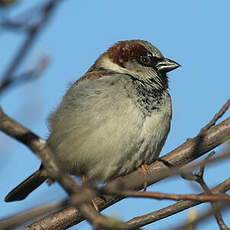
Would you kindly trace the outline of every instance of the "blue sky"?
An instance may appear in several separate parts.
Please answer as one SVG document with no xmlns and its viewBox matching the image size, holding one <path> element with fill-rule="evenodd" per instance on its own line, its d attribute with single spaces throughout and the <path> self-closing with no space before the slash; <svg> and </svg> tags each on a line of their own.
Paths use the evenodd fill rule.
<svg viewBox="0 0 230 230">
<path fill-rule="evenodd" d="M 170 86 L 173 105 L 173 112 L 172 128 L 161 155 L 166 153 L 181 144 L 189 137 L 195 136 L 229 98 L 230 82 L 229 72 L 230 37 L 229 26 L 230 16 L 229 12 L 230 4 L 228 0 L 217 1 L 199 0 L 188 1 L 178 0 L 173 1 L 169 0 L 160 1 L 148 0 L 123 0 L 109 1 L 103 0 L 93 1 L 87 0 L 81 1 L 63 0 L 47 26 L 40 36 L 20 70 L 30 69 L 36 61 L 38 56 L 46 55 L 50 56 L 50 65 L 40 79 L 15 88 L 7 92 L 1 100 L 1 104 L 6 113 L 44 138 L 48 137 L 47 117 L 55 108 L 70 84 L 84 74 L 94 62 L 98 56 L 118 40 L 139 39 L 147 40 L 159 48 L 165 56 L 180 63 L 183 67 L 169 73 Z M 12 203 L 4 203 L 3 198 L 11 189 L 39 167 L 40 162 L 26 147 L 0 133 L 1 152 L 0 173 L 1 180 L 0 201 L 0 218 L 39 204 L 59 200 L 67 196 L 58 185 L 48 186 L 44 184 L 24 201 Z M 117 216 L 124 220 L 161 208 L 172 202 L 137 199 L 128 199 L 113 206 L 105 211 L 106 214 Z M 0 31 L 0 77 L 24 38 L 23 34 L 18 33 Z M 179 177 L 172 178 L 162 181 L 150 187 L 148 191 L 157 191 L 177 193 L 188 193 L 201 191 Z M 228 178 L 229 160 L 224 163 L 207 168 L 205 178 L 211 187 Z M 186 219 L 187 210 L 179 214 L 145 227 L 145 229 L 163 229 Z M 9 12 L 12 16 L 41 1 L 22 0 L 20 4 Z M 219 229 L 213 217 L 204 224 L 199 225 L 197 229 Z M 224 214 L 226 222 L 230 225 L 230 211 Z M 90 229 L 88 224 L 82 223 L 80 229 Z M 198 212 L 204 210 L 209 205 L 202 205 Z M 229 110 L 222 119 L 229 117 Z M 218 148 L 216 153 L 220 153 L 222 148 Z"/>
</svg>

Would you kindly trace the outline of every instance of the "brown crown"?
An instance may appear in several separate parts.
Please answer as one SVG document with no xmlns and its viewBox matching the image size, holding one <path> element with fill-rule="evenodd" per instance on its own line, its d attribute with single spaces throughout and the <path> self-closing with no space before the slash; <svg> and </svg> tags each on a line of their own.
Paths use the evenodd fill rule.
<svg viewBox="0 0 230 230">
<path fill-rule="evenodd" d="M 146 55 L 148 51 L 147 50 L 145 47 L 136 41 L 134 40 L 130 41 L 121 41 L 116 43 L 115 45 L 108 49 L 108 50 L 106 53 L 113 63 L 115 63 L 122 67 L 125 67 L 125 63 L 131 60 L 136 59 L 137 59 L 137 57 Z"/>
</svg>

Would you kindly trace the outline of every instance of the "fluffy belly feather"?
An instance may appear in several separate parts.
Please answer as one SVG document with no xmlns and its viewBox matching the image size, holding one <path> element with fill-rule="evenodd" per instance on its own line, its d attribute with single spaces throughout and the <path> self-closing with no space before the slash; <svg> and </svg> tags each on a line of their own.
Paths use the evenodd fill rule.
<svg viewBox="0 0 230 230">
<path fill-rule="evenodd" d="M 96 128 L 94 124 L 88 124 L 85 133 L 83 131 L 81 134 L 77 133 L 77 129 L 64 139 L 66 140 L 53 147 L 59 160 L 64 167 L 68 165 L 67 171 L 78 176 L 85 174 L 88 179 L 103 182 L 110 180 L 116 177 L 124 175 L 134 170 L 143 164 L 151 164 L 158 156 L 166 139 L 169 129 L 171 116 L 166 107 L 164 113 L 158 111 L 154 111 L 151 116 L 145 116 L 135 107 L 128 107 L 132 109 L 123 110 L 126 114 L 113 116 L 113 121 L 109 120 L 104 120 L 103 123 Z"/>
<path fill-rule="evenodd" d="M 158 156 L 166 139 L 170 127 L 171 113 L 171 103 L 169 95 L 166 93 L 160 108 L 152 111 L 150 115 L 145 115 L 136 104 L 134 100 L 128 97 L 123 91 L 118 93 L 114 87 L 114 98 L 109 97 L 106 93 L 98 95 L 104 103 L 98 103 L 99 99 L 97 98 L 97 103 L 94 103 L 94 97 L 89 98 L 89 104 L 81 104 L 78 102 L 80 110 L 73 110 L 67 118 L 64 113 L 65 107 L 60 106 L 60 111 L 57 116 L 52 117 L 53 129 L 49 138 L 48 143 L 56 155 L 62 166 L 69 173 L 79 176 L 85 174 L 88 179 L 100 182 L 105 182 L 119 176 L 124 175 L 136 169 L 142 164 L 151 164 Z M 123 103 L 116 103 L 117 99 Z M 89 112 L 84 112 L 89 109 Z"/>
</svg>

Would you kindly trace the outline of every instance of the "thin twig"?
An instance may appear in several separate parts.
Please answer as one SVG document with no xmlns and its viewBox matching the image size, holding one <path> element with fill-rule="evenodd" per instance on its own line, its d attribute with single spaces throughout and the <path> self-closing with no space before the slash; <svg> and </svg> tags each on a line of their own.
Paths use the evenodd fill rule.
<svg viewBox="0 0 230 230">
<path fill-rule="evenodd" d="M 226 224 L 225 224 L 221 214 L 221 210 L 218 209 L 218 205 L 214 202 L 212 200 L 211 204 L 213 209 L 213 213 L 219 226 L 221 230 L 229 230 L 229 229 Z M 209 188 L 202 177 L 199 181 L 200 182 L 198 182 L 207 194 L 212 194 L 211 190 Z"/>
<path fill-rule="evenodd" d="M 44 6 L 43 11 L 43 16 L 39 23 L 31 27 L 25 40 L 21 47 L 20 47 L 13 60 L 3 75 L 0 86 L 0 94 L 9 87 L 11 82 L 12 84 L 12 79 L 16 71 L 20 66 L 25 57 L 32 46 L 35 40 L 38 36 L 39 34 L 45 26 L 52 15 L 52 14 L 54 10 L 57 6 L 60 1 L 61 0 L 54 0 L 50 1 Z"/>
<path fill-rule="evenodd" d="M 47 145 L 45 140 L 40 139 L 38 136 L 9 117 L 3 112 L 0 107 L 0 130 L 1 130 L 10 136 L 16 139 L 24 144 L 32 150 L 41 159 L 44 166 L 50 178 L 57 181 L 68 194 L 70 196 L 81 192 L 81 187 L 74 181 L 72 177 L 64 173 L 64 171 L 55 157 L 53 153 Z M 105 217 L 96 211 L 90 204 L 86 203 L 80 203 L 75 206 L 80 209 L 80 211 L 85 218 L 90 222 L 95 229 L 102 229 L 100 228 L 109 229 L 114 229 L 114 226 L 117 226 L 117 229 L 121 229 L 123 230 L 130 229 L 134 229 L 123 222 L 117 220 L 116 223 L 110 219 Z"/>
<path fill-rule="evenodd" d="M 35 135 L 8 117 L 0 110 L 0 118 L 1 120 L 0 124 L 0 128 L 8 134 L 12 136 L 22 142 L 26 144 L 40 156 L 45 163 L 47 170 L 50 170 L 46 165 L 51 166 L 50 174 L 52 178 L 58 180 L 60 184 L 62 184 L 69 194 L 72 194 L 79 190 L 76 184 L 71 184 L 65 183 L 65 175 L 60 176 L 59 172 L 60 171 L 56 170 L 57 165 L 49 165 L 46 161 L 48 157 L 43 155 L 48 155 L 52 160 L 52 153 L 49 152 L 44 142 Z M 229 138 L 228 119 L 215 127 L 207 131 L 205 135 L 202 138 L 202 143 L 198 142 L 199 144 L 200 152 L 198 151 L 200 155 L 206 151 L 218 145 L 218 142 L 222 143 Z M 84 204 L 79 206 L 81 211 L 93 225 L 97 227 L 102 226 L 101 223 L 103 223 L 106 227 L 107 219 L 100 215 L 96 214 L 92 211 L 90 205 Z M 179 166 L 177 162 L 174 157 L 170 160 L 170 156 L 174 153 L 170 153 L 164 160 L 169 160 L 170 164 Z M 194 140 L 194 144 L 196 147 L 197 141 L 195 137 L 194 139 L 190 139 L 186 145 L 191 145 Z M 158 180 L 162 179 L 160 174 L 158 171 Z M 47 154 L 41 154 L 44 150 L 48 151 Z M 223 130 L 227 130 L 227 134 L 223 135 Z M 128 178 L 131 174 L 121 179 Z M 218 136 L 214 135 L 217 130 Z M 212 138 L 215 138 L 215 144 L 212 139 Z M 71 187 L 69 186 L 70 184 L 75 186 Z M 186 159 L 189 163 L 187 156 L 186 155 Z M 161 162 L 157 162 L 158 164 L 162 164 Z M 69 178 L 67 178 L 67 182 L 69 182 Z M 194 155 L 194 148 L 192 152 Z M 165 164 L 162 169 L 166 167 Z M 208 141 L 211 144 L 207 144 Z M 20 130 L 22 132 L 17 132 Z M 211 134 L 211 138 L 209 135 Z"/>
<path fill-rule="evenodd" d="M 202 139 L 202 141 L 200 144 L 200 137 L 198 136 L 186 142 L 162 158 L 166 161 L 171 163 L 179 168 L 190 162 L 228 140 L 230 137 L 230 118 L 229 118 L 212 128 L 208 130 Z M 65 223 L 66 228 L 71 226 L 82 221 L 83 220 L 82 216 L 79 211 L 73 208 L 69 208 L 43 218 L 40 220 L 29 226 L 30 229 L 37 228 L 41 225 L 45 226 L 47 230 L 51 229 L 55 229 L 59 230 L 62 229 L 59 225 L 60 222 Z M 119 188 L 126 190 L 138 190 L 143 188 L 144 182 L 143 174 L 137 170 L 132 173 L 121 178 L 118 178 L 106 185 L 106 189 L 109 191 Z M 161 162 L 157 161 L 148 167 L 148 186 L 168 176 L 165 172 L 169 170 L 167 166 Z M 99 209 L 102 210 L 119 201 L 122 199 L 120 196 L 104 196 L 104 200 L 100 199 L 97 200 L 96 203 Z M 169 208 L 167 211 L 168 212 L 174 211 Z M 199 143 L 199 148 L 196 148 L 197 143 Z M 192 201 L 181 201 L 190 203 Z M 178 208 L 180 210 L 180 203 Z"/>
<path fill-rule="evenodd" d="M 4 219 L 0 220 L 0 229 L 9 229 L 18 225 L 20 225 L 29 220 L 31 220 L 36 217 L 38 217 L 47 213 L 61 208 L 78 206 L 78 205 L 91 200 L 96 197 L 94 190 L 85 187 L 81 187 L 78 194 L 74 195 L 73 195 L 68 199 L 64 201 L 60 202 L 56 204 L 44 205 L 43 206 L 34 208 L 24 212 L 21 212 L 12 216 L 10 216 Z"/>
<path fill-rule="evenodd" d="M 216 209 L 215 210 L 211 209 L 203 213 L 203 215 L 201 215 L 195 219 L 196 220 L 190 222 L 190 224 L 196 225 L 209 218 L 216 212 L 222 210 L 222 211 L 230 208 L 228 207 L 230 206 L 226 206 L 222 205 L 222 206 Z M 181 224 L 172 228 L 172 227 L 166 229 L 169 230 L 184 230 L 188 225 L 188 223 L 184 223 L 186 224 Z"/>
<path fill-rule="evenodd" d="M 20 86 L 18 85 L 23 84 L 26 82 L 36 79 L 38 79 L 47 67 L 49 63 L 49 58 L 47 57 L 43 57 L 39 62 L 33 69 L 23 73 L 20 75 L 16 77 L 13 77 L 7 81 L 6 80 L 3 86 L 2 84 L 3 90 L 2 92 L 0 88 L 0 94 L 6 91 L 5 90 L 5 89 L 9 89 L 11 87 L 16 86 L 14 85 Z"/>
<path fill-rule="evenodd" d="M 127 223 L 132 224 L 130 225 L 140 227 L 157 221 L 173 215 L 177 213 L 185 210 L 189 208 L 193 207 L 202 203 L 203 202 L 195 201 L 181 201 L 169 206 L 153 212 L 147 214 L 142 216 L 136 217 L 128 221 Z M 230 188 L 230 179 L 228 179 L 223 182 L 211 190 L 213 194 L 214 193 L 223 193 L 227 192 Z"/>
<path fill-rule="evenodd" d="M 213 194 L 207 185 L 204 180 L 204 172 L 206 164 L 208 164 L 211 158 L 214 156 L 215 152 L 216 151 L 212 151 L 203 161 L 204 163 L 200 168 L 199 172 L 193 173 L 191 171 L 189 172 L 183 173 L 182 176 L 184 179 L 197 182 L 202 187 L 206 194 L 211 195 Z M 222 217 L 221 213 L 218 210 L 217 204 L 216 203 L 212 201 L 211 203 L 213 210 L 217 210 L 214 213 L 214 215 L 221 230 L 227 230 L 228 228 L 225 224 Z"/>
<path fill-rule="evenodd" d="M 214 215 L 219 226 L 221 230 L 229 230 L 229 229 L 226 224 L 225 224 L 221 214 L 221 212 L 218 208 L 218 204 L 212 201 L 211 203 L 213 210 Z M 205 165 L 200 168 L 200 172 L 199 172 L 195 174 L 196 178 L 195 181 L 200 184 L 200 185 L 206 193 L 207 194 L 211 195 L 212 193 L 208 186 L 204 180 L 204 175 Z M 215 153 L 215 151 L 211 152 L 205 159 L 207 161 L 213 157 Z"/>
<path fill-rule="evenodd" d="M 4 219 L 0 220 L 0 229 L 5 230 L 14 228 L 28 221 L 40 216 L 48 213 L 52 211 L 57 210 L 61 208 L 66 207 L 66 201 L 62 202 L 61 202 L 54 204 L 44 205 L 28 210 L 27 211 L 18 213 Z"/>
<path fill-rule="evenodd" d="M 222 194 L 198 194 L 173 194 L 158 192 L 134 191 L 130 191 L 116 190 L 118 191 L 113 191 L 112 195 L 120 195 L 126 197 L 146 198 L 150 198 L 160 200 L 172 200 L 176 201 L 185 200 L 190 200 L 202 202 L 208 202 L 221 201 L 226 203 L 230 203 L 230 196 Z M 108 193 L 104 190 L 103 191 L 104 193 Z"/>
<path fill-rule="evenodd" d="M 201 129 L 200 134 L 204 133 L 205 132 L 209 129 L 216 124 L 217 120 L 221 118 L 227 110 L 229 108 L 230 104 L 230 99 L 228 99 L 226 103 L 224 105 L 219 111 L 220 112 L 216 113 L 212 120 L 204 127 Z"/>
</svg>

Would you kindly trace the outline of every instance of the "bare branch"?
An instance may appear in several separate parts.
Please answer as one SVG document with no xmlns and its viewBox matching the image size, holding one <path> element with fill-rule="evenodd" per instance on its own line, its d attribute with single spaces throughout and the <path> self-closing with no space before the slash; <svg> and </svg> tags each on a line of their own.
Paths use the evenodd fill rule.
<svg viewBox="0 0 230 230">
<path fill-rule="evenodd" d="M 140 227 L 157 221 L 173 215 L 179 212 L 183 211 L 187 209 L 195 206 L 201 204 L 201 202 L 197 201 L 181 201 L 169 206 L 142 216 L 136 217 L 127 222 L 128 223 L 134 226 Z M 214 193 L 224 193 L 230 189 L 230 179 L 228 179 L 223 182 L 211 190 L 213 194 Z"/>
<path fill-rule="evenodd" d="M 217 203 L 213 202 L 211 204 L 213 209 L 213 213 L 219 226 L 221 230 L 229 230 L 229 229 L 226 224 L 225 224 L 221 214 L 221 211 L 218 207 Z M 201 186 L 207 194 L 212 194 L 212 192 L 207 185 L 204 180 L 203 177 L 201 179 L 197 181 Z"/>
<path fill-rule="evenodd" d="M 197 158 L 221 144 L 228 140 L 230 137 L 230 118 L 229 118 L 214 127 L 209 129 L 201 138 L 200 135 L 194 138 L 190 139 L 180 146 L 162 158 L 164 160 L 175 166 L 179 168 Z M 74 208 L 69 208 L 56 213 L 50 215 L 29 226 L 31 230 L 35 227 L 39 227 L 41 223 L 47 229 L 61 229 L 58 223 L 62 222 L 66 228 L 78 223 L 84 220 L 79 211 Z M 138 190 L 143 188 L 144 182 L 143 174 L 138 170 L 132 173 L 121 178 L 118 178 L 105 186 L 110 192 L 119 188 L 126 190 Z M 170 169 L 162 162 L 157 161 L 148 167 L 148 176 L 147 180 L 148 186 L 168 176 L 165 172 Z M 122 199 L 121 197 L 117 196 L 105 196 L 103 201 L 102 199 L 96 199 L 96 203 L 100 210 L 104 209 Z M 191 201 L 181 201 L 184 202 L 193 202 Z M 52 226 L 48 224 L 52 222 Z"/>
<path fill-rule="evenodd" d="M 21 213 L 15 214 L 0 221 L 0 229 L 4 230 L 9 229 L 15 228 L 17 226 L 23 223 L 40 216 L 55 210 L 57 210 L 66 206 L 66 202 L 60 202 L 56 204 L 43 205 L 39 207 L 34 208 Z"/>
<path fill-rule="evenodd" d="M 1 130 L 10 136 L 16 139 L 24 144 L 28 147 L 35 153 L 37 154 L 42 161 L 51 179 L 58 181 L 65 191 L 71 196 L 75 194 L 81 192 L 81 188 L 73 179 L 73 178 L 64 173 L 64 172 L 55 157 L 55 156 L 46 144 L 46 141 L 41 139 L 35 134 L 12 119 L 5 114 L 0 107 L 0 130 Z M 105 217 L 99 213 L 90 205 L 82 202 L 75 206 L 80 210 L 82 214 L 92 225 L 95 229 L 99 229 L 103 227 L 105 229 L 114 229 L 114 224 L 117 229 L 131 229 L 133 228 L 122 222 L 117 220 L 115 224 L 113 220 L 111 223 L 111 219 Z"/>
<path fill-rule="evenodd" d="M 212 120 L 204 127 L 201 129 L 200 133 L 201 135 L 204 131 L 205 132 L 213 126 L 215 125 L 219 118 L 220 119 L 222 117 L 229 107 L 230 105 L 230 99 L 228 99 L 228 100 L 220 110 L 218 113 L 216 113 Z"/>
<path fill-rule="evenodd" d="M 52 15 L 53 12 L 60 0 L 51 0 L 44 6 L 43 15 L 44 15 L 40 21 L 35 25 L 28 30 L 28 34 L 27 37 L 22 45 L 19 49 L 14 58 L 12 62 L 7 69 L 3 75 L 1 84 L 0 85 L 0 93 L 1 93 L 10 86 L 13 81 L 13 77 L 16 71 L 19 67 L 27 54 L 29 50 L 32 46 L 35 40 L 38 36 L 39 34 L 45 26 Z"/>
<path fill-rule="evenodd" d="M 163 200 L 164 199 L 177 201 L 184 200 L 190 200 L 202 202 L 208 202 L 221 201 L 226 203 L 230 203 L 230 196 L 222 194 L 198 194 L 173 194 L 157 192 L 149 192 L 143 191 L 145 192 L 137 191 L 128 191 L 116 190 L 118 191 L 113 191 L 113 195 L 120 195 L 126 197 L 146 198 L 150 198 L 159 200 Z"/>
<path fill-rule="evenodd" d="M 37 64 L 33 69 L 21 74 L 21 75 L 14 77 L 13 77 L 10 79 L 9 79 L 0 85 L 1 89 L 0 87 L 0 94 L 2 93 L 7 89 L 16 85 L 22 84 L 29 81 L 39 78 L 44 71 L 47 67 L 49 63 L 49 58 L 47 57 L 43 57 Z M 2 90 L 3 88 L 3 92 Z"/>
<path fill-rule="evenodd" d="M 210 195 L 213 194 L 204 180 L 204 173 L 205 165 L 200 168 L 200 172 L 196 173 L 194 182 L 195 181 L 200 184 L 200 185 L 206 193 Z M 211 202 L 211 203 L 213 210 L 214 215 L 219 226 L 221 230 L 227 230 L 229 229 L 226 224 L 225 224 L 221 214 L 221 212 L 218 208 L 218 207 L 217 203 L 213 202 Z M 213 151 L 207 156 L 205 160 L 207 161 L 214 156 L 215 152 L 216 151 Z"/>
<path fill-rule="evenodd" d="M 216 209 L 215 210 L 211 209 L 203 213 L 204 214 L 200 216 L 195 219 L 196 220 L 190 221 L 190 223 L 189 224 L 196 225 L 201 222 L 211 217 L 215 212 L 219 212 L 220 210 L 224 210 L 229 209 L 229 206 L 223 206 L 222 204 L 222 206 Z M 188 224 L 188 223 L 184 223 L 186 224 L 182 224 L 174 227 L 166 228 L 169 230 L 169 229 L 172 230 L 183 230 L 187 228 Z"/>
</svg>

